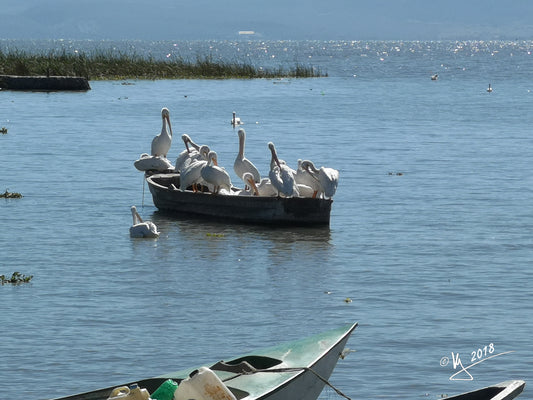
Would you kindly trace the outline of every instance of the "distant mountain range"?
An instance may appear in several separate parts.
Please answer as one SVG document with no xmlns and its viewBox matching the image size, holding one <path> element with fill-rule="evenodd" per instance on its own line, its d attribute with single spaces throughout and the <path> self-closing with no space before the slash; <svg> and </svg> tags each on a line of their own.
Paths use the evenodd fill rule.
<svg viewBox="0 0 533 400">
<path fill-rule="evenodd" d="M 0 11 L 0 38 L 15 39 L 130 39 L 158 40 L 203 39 L 257 39 L 382 40 L 389 39 L 412 40 L 479 39 L 533 39 L 533 1 L 525 0 L 451 0 L 440 2 L 424 0 L 331 0 L 319 2 L 315 0 L 228 0 L 221 2 L 214 0 L 157 0 L 75 0 L 2 0 Z M 244 35 L 242 31 L 254 31 Z"/>
</svg>

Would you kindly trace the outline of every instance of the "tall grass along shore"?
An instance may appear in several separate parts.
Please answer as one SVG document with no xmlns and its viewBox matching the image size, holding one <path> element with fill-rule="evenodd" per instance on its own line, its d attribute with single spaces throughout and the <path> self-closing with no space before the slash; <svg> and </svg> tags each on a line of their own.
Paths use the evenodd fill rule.
<svg viewBox="0 0 533 400">
<path fill-rule="evenodd" d="M 118 53 L 110 51 L 99 51 L 89 54 L 79 52 L 72 54 L 62 51 L 52 51 L 47 54 L 31 54 L 23 51 L 15 50 L 7 53 L 0 51 L 0 75 L 37 76 L 78 76 L 94 80 L 143 79 L 224 79 L 277 78 L 287 77 L 302 78 L 328 76 L 320 70 L 311 66 L 305 66 L 298 64 L 290 68 L 281 67 L 275 68 L 268 68 L 256 67 L 247 63 L 218 61 L 214 61 L 211 56 L 199 57 L 193 62 L 177 58 L 162 60 L 157 60 L 152 57 L 142 57 L 134 54 Z"/>
</svg>

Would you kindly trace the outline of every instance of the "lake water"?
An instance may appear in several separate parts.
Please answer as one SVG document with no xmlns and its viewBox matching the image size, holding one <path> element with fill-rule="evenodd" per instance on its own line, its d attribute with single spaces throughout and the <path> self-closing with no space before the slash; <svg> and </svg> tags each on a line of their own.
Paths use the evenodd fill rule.
<svg viewBox="0 0 533 400">
<path fill-rule="evenodd" d="M 220 42 L 154 43 L 134 42 L 139 54 L 149 48 L 158 56 L 211 53 L 225 59 L 249 59 L 261 65 L 309 63 L 328 72 L 329 78 L 268 80 L 91 81 L 92 90 L 85 93 L 48 93 L 0 92 L 0 125 L 9 131 L 0 137 L 0 191 L 21 192 L 23 199 L 0 199 L 1 275 L 17 271 L 34 277 L 29 284 L 0 286 L 1 398 L 47 399 L 139 379 L 223 359 L 356 321 L 360 322 L 348 345 L 357 352 L 340 361 L 330 381 L 352 399 L 377 398 L 435 399 L 514 378 L 533 382 L 533 294 L 533 175 L 532 171 L 533 127 L 533 42 Z M 150 149 L 151 138 L 161 130 L 160 108 L 169 107 L 175 137 L 168 157 L 173 161 L 183 148 L 181 133 L 188 133 L 196 143 L 211 145 L 236 184 L 232 166 L 238 149 L 237 133 L 229 124 L 233 110 L 246 123 L 246 154 L 266 176 L 270 159 L 267 143 L 273 140 L 281 157 L 294 167 L 298 157 L 340 170 L 340 181 L 333 205 L 329 229 L 266 228 L 169 217 L 158 213 L 133 161 Z M 143 218 L 155 221 L 162 235 L 155 240 L 129 238 L 130 207 L 135 204 Z M 474 363 L 472 353 L 484 361 L 464 371 L 453 366 L 452 354 L 460 356 L 464 368 Z M 110 45 L 105 43 L 68 42 L 68 49 Z M 328 388 L 321 398 L 340 398 Z M 113 43 L 129 51 L 132 43 Z M 521 397 L 532 398 L 529 386 Z M 32 49 L 31 42 L 14 44 Z"/>
</svg>

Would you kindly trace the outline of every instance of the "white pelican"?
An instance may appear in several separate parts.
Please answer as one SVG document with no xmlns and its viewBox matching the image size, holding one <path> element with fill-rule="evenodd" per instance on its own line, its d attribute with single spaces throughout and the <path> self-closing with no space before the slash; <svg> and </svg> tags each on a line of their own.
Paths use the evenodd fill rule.
<svg viewBox="0 0 533 400">
<path fill-rule="evenodd" d="M 239 117 L 236 117 L 236 113 L 234 110 L 231 122 L 232 126 L 235 127 L 237 125 L 242 125 L 243 123 Z"/>
<path fill-rule="evenodd" d="M 140 171 L 154 170 L 158 171 L 163 172 L 168 170 L 174 168 L 168 159 L 163 157 L 155 156 L 151 156 L 146 153 L 142 153 L 139 159 L 134 162 L 134 167 Z"/>
<path fill-rule="evenodd" d="M 222 168 L 218 166 L 217 157 L 216 152 L 210 151 L 208 155 L 208 160 L 207 165 L 202 168 L 201 173 L 202 178 L 208 183 L 214 185 L 213 193 L 216 194 L 222 189 L 224 189 L 231 193 L 231 180 L 229 174 Z"/>
<path fill-rule="evenodd" d="M 259 197 L 260 196 L 273 197 L 278 196 L 278 191 L 271 182 L 269 178 L 262 178 L 260 182 L 256 185 Z"/>
<path fill-rule="evenodd" d="M 489 84 L 489 85 L 487 89 L 487 93 L 488 91 L 489 93 L 493 91 L 493 90 L 490 83 Z"/>
<path fill-rule="evenodd" d="M 285 164 L 280 163 L 280 161 L 277 156 L 277 152 L 273 143 L 269 141 L 268 146 L 272 155 L 269 175 L 271 183 L 278 191 L 280 193 L 287 197 L 295 196 L 296 197 L 299 195 L 294 177 L 295 172 Z"/>
<path fill-rule="evenodd" d="M 258 196 L 259 194 L 258 189 L 254 180 L 253 175 L 249 172 L 245 172 L 242 178 L 245 183 L 245 188 L 237 193 L 238 195 L 243 196 Z"/>
<path fill-rule="evenodd" d="M 161 156 L 166 157 L 171 145 L 172 135 L 172 131 L 169 114 L 169 110 L 166 108 L 161 109 L 162 122 L 162 126 L 161 133 L 155 137 L 152 141 L 151 148 L 151 155 L 156 156 Z M 168 129 L 166 128 L 168 124 Z"/>
<path fill-rule="evenodd" d="M 335 194 L 338 184 L 339 175 L 339 171 L 332 168 L 322 167 L 318 170 L 310 160 L 306 160 L 301 162 L 301 166 L 314 176 L 315 176 L 320 184 L 320 191 L 322 195 L 326 198 L 331 198 Z"/>
<path fill-rule="evenodd" d="M 309 197 L 316 198 L 318 192 L 321 191 L 321 186 L 319 181 L 317 177 L 303 167 L 303 162 L 300 158 L 298 161 L 298 165 L 295 177 L 296 182 L 298 186 L 300 193 L 303 197 Z"/>
<path fill-rule="evenodd" d="M 244 156 L 246 135 L 245 130 L 241 128 L 238 130 L 239 142 L 239 151 L 234 163 L 234 171 L 238 177 L 244 180 L 244 174 L 249 171 L 253 176 L 254 182 L 258 183 L 261 179 L 260 174 L 258 170 L 253 163 Z"/>
<path fill-rule="evenodd" d="M 156 226 L 153 222 L 149 221 L 143 221 L 137 211 L 135 206 L 131 206 L 131 211 L 133 219 L 133 226 L 130 227 L 130 236 L 133 238 L 155 238 L 159 237 L 159 233 Z"/>
<path fill-rule="evenodd" d="M 177 158 L 175 164 L 175 170 L 179 172 L 186 166 L 187 166 L 191 159 L 195 158 L 199 155 L 200 147 L 195 143 L 191 139 L 187 134 L 183 134 L 182 139 L 185 145 L 186 149 L 181 152 Z M 189 144 L 191 145 L 192 149 L 189 148 Z"/>
<path fill-rule="evenodd" d="M 192 185 L 194 193 L 197 191 L 197 184 L 204 183 L 201 174 L 202 169 L 206 166 L 208 162 L 207 158 L 209 151 L 209 147 L 205 145 L 201 145 L 199 152 L 199 156 L 192 159 L 190 161 L 180 172 L 180 189 L 183 191 Z"/>
<path fill-rule="evenodd" d="M 300 197 L 314 198 L 313 197 L 313 196 L 315 193 L 315 192 L 310 186 L 303 184 L 297 184 L 296 186 Z"/>
</svg>

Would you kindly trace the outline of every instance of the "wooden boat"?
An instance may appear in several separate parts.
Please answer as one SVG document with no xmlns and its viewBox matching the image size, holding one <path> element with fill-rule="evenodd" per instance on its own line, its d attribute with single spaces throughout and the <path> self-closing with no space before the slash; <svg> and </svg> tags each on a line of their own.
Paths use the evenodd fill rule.
<svg viewBox="0 0 533 400">
<path fill-rule="evenodd" d="M 224 399 L 241 400 L 316 400 L 336 366 L 339 357 L 344 357 L 343 351 L 352 332 L 357 327 L 356 323 L 306 338 L 282 344 L 255 352 L 227 361 L 219 361 L 207 369 L 222 382 L 223 389 L 227 391 L 227 396 L 211 395 L 196 398 L 196 400 L 220 400 Z M 80 394 L 65 397 L 55 400 L 106 400 L 118 388 L 131 386 L 137 384 L 140 389 L 146 389 L 151 395 L 165 382 L 170 379 L 178 383 L 178 390 L 192 381 L 195 372 L 205 367 L 195 367 L 153 378 L 144 379 Z M 186 396 L 182 400 L 188 400 L 192 397 Z"/>
<path fill-rule="evenodd" d="M 523 390 L 525 386 L 525 382 L 522 380 L 509 380 L 495 385 L 489 386 L 484 388 L 445 398 L 447 400 L 511 400 L 518 396 Z"/>
<path fill-rule="evenodd" d="M 217 195 L 205 192 L 182 191 L 178 189 L 180 177 L 178 173 L 159 173 L 145 176 L 155 205 L 160 211 L 178 214 L 202 216 L 218 219 L 231 220 L 244 223 L 279 225 L 310 226 L 329 225 L 332 199 L 293 197 L 288 198 L 278 197 L 255 196 Z"/>
<path fill-rule="evenodd" d="M 26 76 L 4 75 L 0 75 L 0 89 L 7 90 L 34 91 L 87 91 L 91 89 L 87 78 L 82 77 L 62 76 Z"/>
</svg>

